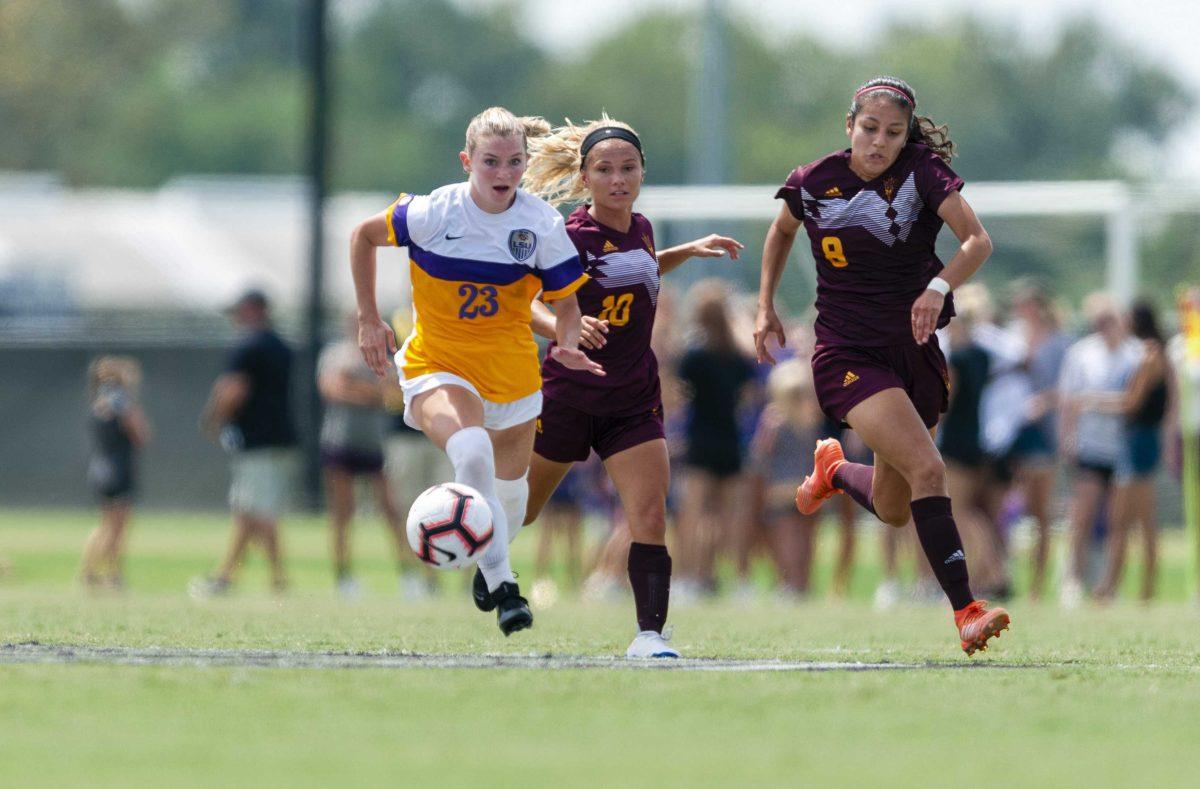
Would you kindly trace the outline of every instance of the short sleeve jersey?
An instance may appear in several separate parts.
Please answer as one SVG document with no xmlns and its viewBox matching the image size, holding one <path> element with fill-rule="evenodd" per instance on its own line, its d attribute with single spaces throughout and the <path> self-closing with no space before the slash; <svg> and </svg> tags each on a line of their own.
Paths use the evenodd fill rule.
<svg viewBox="0 0 1200 789">
<path fill-rule="evenodd" d="M 485 400 L 498 403 L 512 402 L 537 392 L 541 386 L 537 346 L 530 327 L 532 300 L 540 290 L 547 302 L 572 294 L 586 281 L 578 253 L 568 237 L 562 216 L 546 202 L 518 188 L 513 206 L 498 215 L 485 212 L 473 202 L 467 181 L 439 188 L 427 196 L 401 195 L 388 212 L 389 242 L 409 249 L 415 327 L 396 358 L 405 379 L 437 372 L 451 372 L 473 384 Z"/>
<path fill-rule="evenodd" d="M 775 196 L 785 201 L 794 217 L 803 222 L 817 266 L 816 337 L 820 345 L 884 346 L 912 344 L 910 307 L 944 266 L 935 253 L 935 241 L 943 223 L 936 211 L 945 199 L 964 185 L 962 179 L 928 146 L 911 142 L 904 147 L 891 167 L 874 180 L 864 181 L 849 168 L 850 150 L 843 150 L 796 169 Z M 947 297 L 937 327 L 945 326 L 954 314 L 952 297 Z"/>
<path fill-rule="evenodd" d="M 296 437 L 290 404 L 290 377 L 292 361 L 292 352 L 278 335 L 269 328 L 249 333 L 232 351 L 227 367 L 228 372 L 245 375 L 249 382 L 249 395 L 233 420 L 233 425 L 240 433 L 240 446 L 244 449 L 294 446 Z"/>
<path fill-rule="evenodd" d="M 662 405 L 657 361 L 650 345 L 660 285 L 660 277 L 652 226 L 644 216 L 634 213 L 628 231 L 622 232 L 597 222 L 584 206 L 580 206 L 566 219 L 567 232 L 583 260 L 588 280 L 576 293 L 583 314 L 608 321 L 607 343 L 601 348 L 587 351 L 588 357 L 604 366 L 606 376 L 566 368 L 547 354 L 542 370 L 544 395 L 596 416 L 625 416 L 651 410 Z"/>
</svg>

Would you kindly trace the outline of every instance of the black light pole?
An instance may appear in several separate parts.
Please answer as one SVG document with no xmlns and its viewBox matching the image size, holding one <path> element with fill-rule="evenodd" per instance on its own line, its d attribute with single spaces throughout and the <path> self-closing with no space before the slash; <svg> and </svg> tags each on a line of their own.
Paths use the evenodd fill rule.
<svg viewBox="0 0 1200 789">
<path fill-rule="evenodd" d="M 305 504 L 313 511 L 319 507 L 321 490 L 318 439 L 322 408 L 316 380 L 317 364 L 323 341 L 324 206 L 328 182 L 327 156 L 329 115 L 327 60 L 327 0 L 310 0 L 306 27 L 309 65 L 308 173 L 309 193 L 308 214 L 311 233 L 309 255 L 309 278 L 305 319 L 306 349 L 301 367 L 304 396 L 302 420 L 303 435 Z"/>
</svg>

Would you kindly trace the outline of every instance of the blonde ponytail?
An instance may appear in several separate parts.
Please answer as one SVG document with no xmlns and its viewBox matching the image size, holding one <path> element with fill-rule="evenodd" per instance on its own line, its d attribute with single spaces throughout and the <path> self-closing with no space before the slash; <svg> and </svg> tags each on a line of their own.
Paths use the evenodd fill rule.
<svg viewBox="0 0 1200 789">
<path fill-rule="evenodd" d="M 472 155 L 481 138 L 486 136 L 509 137 L 519 134 L 525 141 L 527 147 L 529 138 L 538 137 L 550 133 L 551 125 L 543 118 L 536 116 L 518 117 L 504 107 L 490 107 L 476 115 L 470 122 L 467 128 L 465 138 L 465 147 L 468 155 Z"/>
<path fill-rule="evenodd" d="M 634 132 L 633 128 L 625 123 L 614 120 L 603 112 L 600 119 L 577 125 L 566 119 L 564 125 L 553 130 L 547 135 L 529 138 L 530 157 L 522 183 L 523 188 L 528 192 L 545 200 L 554 206 L 590 201 L 591 194 L 582 177 L 583 165 L 581 147 L 584 140 L 593 130 L 603 127 L 618 127 Z"/>
<path fill-rule="evenodd" d="M 522 116 L 517 118 L 522 128 L 527 141 L 536 138 L 542 137 L 551 133 L 552 127 L 548 121 L 539 116 Z"/>
</svg>

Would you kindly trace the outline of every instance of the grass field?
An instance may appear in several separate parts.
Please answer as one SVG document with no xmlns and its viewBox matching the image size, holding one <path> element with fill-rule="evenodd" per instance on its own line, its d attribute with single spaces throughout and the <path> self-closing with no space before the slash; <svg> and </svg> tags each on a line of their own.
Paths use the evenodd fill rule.
<svg viewBox="0 0 1200 789">
<path fill-rule="evenodd" d="M 1200 614 L 1184 600 L 1184 547 L 1177 537 L 1165 545 L 1165 602 L 1147 608 L 1130 602 L 1066 614 L 1053 605 L 1013 601 L 1014 627 L 987 653 L 969 660 L 959 652 L 945 607 L 919 604 L 880 615 L 869 607 L 875 562 L 867 549 L 849 602 L 776 603 L 767 593 L 752 603 L 721 602 L 674 609 L 674 642 L 689 657 L 921 665 L 892 670 L 732 672 L 613 669 L 287 669 L 226 666 L 8 663 L 0 650 L 0 757 L 4 785 L 550 785 L 1067 786 L 1192 785 L 1199 765 L 1200 673 L 1196 635 Z M 209 570 L 225 541 L 223 516 L 144 514 L 134 523 L 124 595 L 87 596 L 74 583 L 79 548 L 93 520 L 90 513 L 0 511 L 0 643 L 286 651 L 605 656 L 619 653 L 632 635 L 629 602 L 584 604 L 570 597 L 537 612 L 536 629 L 507 639 L 466 600 L 464 577 L 448 576 L 444 596 L 417 604 L 400 600 L 379 528 L 362 523 L 355 545 L 368 597 L 348 603 L 333 596 L 321 523 L 301 517 L 288 521 L 286 547 L 295 588 L 281 599 L 267 594 L 264 567 L 251 561 L 236 595 L 197 603 L 183 593 L 188 578 Z M 516 565 L 528 569 L 529 542 L 523 535 Z"/>
</svg>

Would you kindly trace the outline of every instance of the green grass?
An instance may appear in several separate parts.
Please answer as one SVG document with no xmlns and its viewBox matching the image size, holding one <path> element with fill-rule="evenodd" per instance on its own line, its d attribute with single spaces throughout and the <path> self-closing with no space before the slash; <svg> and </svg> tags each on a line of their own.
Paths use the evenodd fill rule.
<svg viewBox="0 0 1200 789">
<path fill-rule="evenodd" d="M 1148 608 L 1129 602 L 1065 614 L 1053 606 L 1013 601 L 1014 628 L 989 652 L 969 661 L 960 653 L 944 606 L 924 604 L 877 615 L 868 603 L 875 577 L 869 539 L 850 601 L 781 605 L 766 595 L 752 604 L 712 603 L 673 610 L 674 641 L 688 656 L 929 663 L 935 668 L 876 672 L 732 673 L 583 670 L 306 670 L 78 665 L 0 665 L 0 760 L 4 785 L 561 785 L 1058 786 L 1191 785 L 1197 765 L 1195 733 L 1200 714 L 1200 678 L 1195 637 L 1200 614 L 1182 598 L 1185 548 L 1173 537 L 1164 548 L 1164 569 L 1171 600 Z M 616 654 L 632 636 L 631 602 L 585 604 L 569 597 L 537 614 L 537 628 L 507 640 L 466 599 L 463 575 L 446 576 L 446 595 L 420 604 L 401 601 L 381 530 L 364 522 L 356 536 L 357 565 L 370 595 L 351 604 L 333 597 L 322 525 L 313 519 L 291 518 L 285 540 L 295 589 L 282 599 L 267 594 L 264 567 L 255 559 L 232 598 L 196 603 L 182 593 L 188 578 L 208 570 L 225 543 L 227 524 L 221 516 L 145 514 L 133 525 L 125 595 L 86 596 L 74 583 L 79 548 L 93 520 L 89 513 L 0 511 L 0 643 L 296 649 L 300 650 Z M 527 571 L 531 535 L 522 536 L 517 564 Z M 959 670 L 966 663 L 1018 665 L 990 670 Z"/>
</svg>

